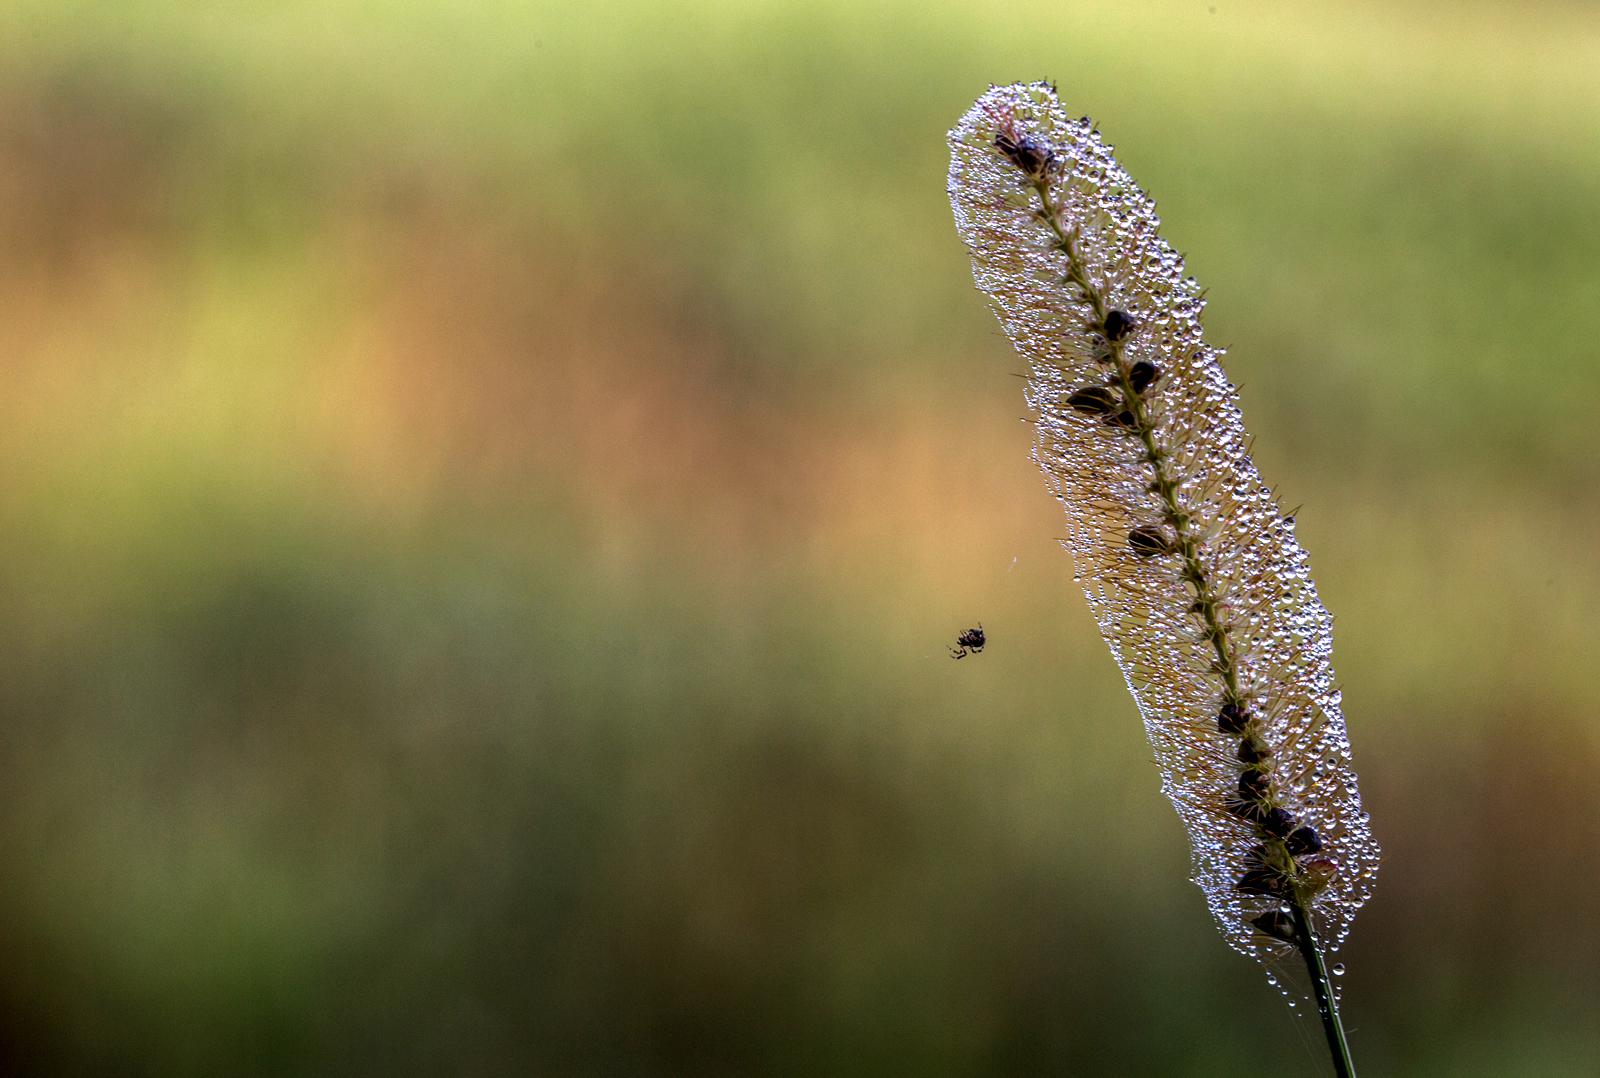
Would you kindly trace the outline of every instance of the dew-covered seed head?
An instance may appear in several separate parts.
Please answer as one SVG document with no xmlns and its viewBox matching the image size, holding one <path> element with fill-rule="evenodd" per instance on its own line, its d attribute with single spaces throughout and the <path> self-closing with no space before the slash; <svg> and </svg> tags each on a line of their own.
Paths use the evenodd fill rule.
<svg viewBox="0 0 1600 1078">
<path fill-rule="evenodd" d="M 1194 876 L 1229 944 L 1266 961 L 1281 951 L 1281 938 L 1259 930 L 1260 896 L 1238 889 L 1251 845 L 1269 839 L 1308 909 L 1322 945 L 1335 950 L 1371 889 L 1379 857 L 1356 788 L 1331 662 L 1331 627 L 1292 527 L 1250 459 L 1236 394 L 1200 324 L 1206 301 L 1179 254 L 1161 239 L 1154 203 L 1126 173 L 1089 119 L 1068 118 L 1050 85 L 1038 83 L 991 87 L 952 130 L 948 188 L 958 230 L 971 253 L 975 279 L 1029 369 L 1027 400 L 1037 417 L 1034 455 L 1067 512 L 1069 550 L 1092 612 L 1140 708 L 1167 793 L 1189 832 Z M 1321 848 L 1294 861 L 1285 841 L 1298 827 L 1291 810 L 1315 821 Z M 1237 790 L 1241 768 L 1258 775 L 1271 760 L 1270 789 L 1293 798 L 1286 808 L 1255 789 Z M 1083 409 L 1085 386 L 1118 389 Z M 1154 528 L 1162 541 L 1136 545 L 1133 535 Z"/>
</svg>

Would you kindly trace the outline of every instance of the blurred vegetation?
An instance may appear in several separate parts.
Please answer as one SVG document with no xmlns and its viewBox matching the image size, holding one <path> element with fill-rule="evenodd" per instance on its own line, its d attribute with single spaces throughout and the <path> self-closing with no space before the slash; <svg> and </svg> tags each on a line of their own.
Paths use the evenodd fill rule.
<svg viewBox="0 0 1600 1078">
<path fill-rule="evenodd" d="M 1205 284 L 1264 471 L 1291 505 L 1338 626 L 1336 664 L 1385 871 L 1344 952 L 1348 1020 L 1362 1075 L 1591 1075 L 1600 1052 L 1600 689 L 1595 310 L 1600 308 L 1600 17 L 1591 5 L 913 5 L 15 2 L 0 10 L 0 798 L 0 1067 L 12 1074 L 1291 1075 L 1322 1065 L 1257 968 L 1223 947 L 1193 886 L 1135 714 L 1056 546 L 1060 514 L 1030 462 L 1015 360 L 975 291 L 944 200 L 945 131 L 987 83 L 1048 76 L 1102 125 Z M 944 647 L 980 619 L 992 645 L 954 664 Z"/>
</svg>

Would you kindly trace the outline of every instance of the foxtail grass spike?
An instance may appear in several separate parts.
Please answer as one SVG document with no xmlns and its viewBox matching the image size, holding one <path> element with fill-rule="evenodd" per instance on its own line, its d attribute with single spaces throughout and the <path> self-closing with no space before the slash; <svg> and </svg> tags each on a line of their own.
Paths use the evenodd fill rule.
<svg viewBox="0 0 1600 1078">
<path fill-rule="evenodd" d="M 1305 954 L 1313 979 L 1371 893 L 1379 854 L 1363 812 L 1330 663 L 1331 619 L 1319 600 L 1293 526 L 1252 464 L 1235 392 L 1201 330 L 1202 291 L 1159 234 L 1154 204 L 1119 165 L 1089 119 L 1068 119 L 1048 83 L 991 87 L 951 132 L 948 189 L 960 235 L 970 250 L 976 280 L 1029 369 L 1027 399 L 1036 416 L 1035 458 L 1069 515 L 1067 544 L 1090 607 L 1139 707 L 1169 797 L 1189 831 L 1194 875 L 1227 942 L 1266 964 Z M 1324 976 L 1316 1000 L 1326 1019 L 1334 1004 Z"/>
</svg>

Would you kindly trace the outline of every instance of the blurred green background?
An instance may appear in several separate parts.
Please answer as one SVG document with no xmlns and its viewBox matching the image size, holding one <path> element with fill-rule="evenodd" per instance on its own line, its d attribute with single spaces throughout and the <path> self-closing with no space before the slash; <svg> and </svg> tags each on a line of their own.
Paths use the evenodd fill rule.
<svg viewBox="0 0 1600 1078">
<path fill-rule="evenodd" d="M 0 1071 L 44 1075 L 1305 1075 L 1324 1067 L 1318 1036 L 1211 925 L 1132 704 L 1071 580 L 1060 513 L 1030 461 L 1017 361 L 973 285 L 944 194 L 945 132 L 989 82 L 1052 77 L 1072 111 L 1094 115 L 1210 292 L 1209 338 L 1227 346 L 1261 469 L 1291 506 L 1337 628 L 1335 660 L 1384 871 L 1343 952 L 1347 1021 L 1361 1075 L 1592 1076 L 1600 1064 L 1600 422 L 1600 11 L 1594 4 L 956 3 L 81 2 L 10 0 L 0 22 Z M 980 620 L 991 647 L 959 664 L 944 649 Z"/>
</svg>

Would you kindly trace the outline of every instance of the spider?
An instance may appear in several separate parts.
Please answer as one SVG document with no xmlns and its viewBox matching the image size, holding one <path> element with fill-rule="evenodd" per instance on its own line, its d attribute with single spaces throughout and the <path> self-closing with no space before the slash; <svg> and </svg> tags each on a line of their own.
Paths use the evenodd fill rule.
<svg viewBox="0 0 1600 1078">
<path fill-rule="evenodd" d="M 995 138 L 995 147 L 1009 161 L 1031 179 L 1040 180 L 1057 161 L 1057 155 L 1047 144 L 1029 135 L 1018 136 L 1012 131 L 1002 130 Z"/>
<path fill-rule="evenodd" d="M 977 627 L 963 632 L 958 638 L 957 647 L 950 649 L 953 658 L 959 659 L 970 653 L 977 653 L 982 651 L 986 641 L 985 633 L 980 623 Z"/>
</svg>

